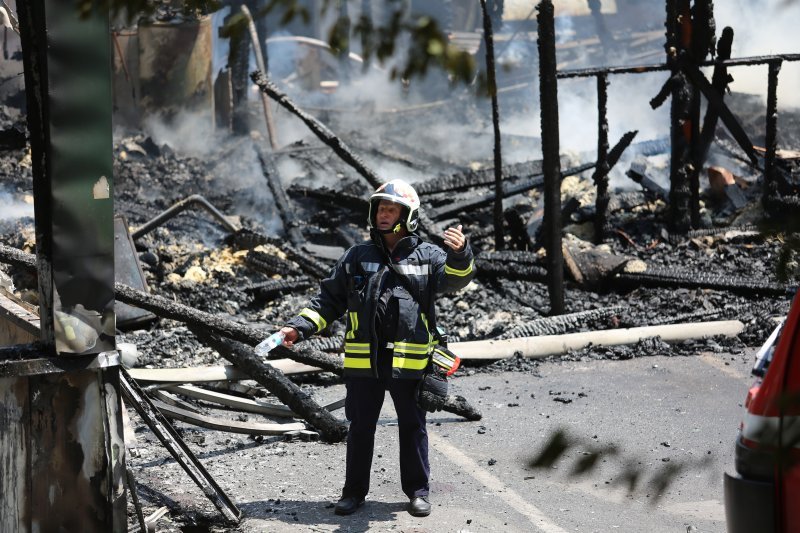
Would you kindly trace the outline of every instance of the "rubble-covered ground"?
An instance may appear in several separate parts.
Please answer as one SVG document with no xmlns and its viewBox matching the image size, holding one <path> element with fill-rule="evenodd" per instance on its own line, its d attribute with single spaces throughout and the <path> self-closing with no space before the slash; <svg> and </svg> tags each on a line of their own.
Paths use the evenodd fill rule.
<svg viewBox="0 0 800 533">
<path fill-rule="evenodd" d="M 266 298 L 257 288 L 260 282 L 303 277 L 302 268 L 286 256 L 294 248 L 284 231 L 255 146 L 268 147 L 263 134 L 255 131 L 249 138 L 210 133 L 200 148 L 182 139 L 152 134 L 117 134 L 114 145 L 114 207 L 133 230 L 188 195 L 199 194 L 248 232 L 264 237 L 257 246 L 246 247 L 203 210 L 189 209 L 136 241 L 136 249 L 150 291 L 204 311 L 273 331 L 300 310 L 314 290 L 314 286 Z M 730 276 L 791 286 L 792 281 L 779 280 L 777 266 L 784 247 L 784 236 L 752 231 L 761 221 L 761 174 L 715 147 L 710 162 L 728 167 L 735 175 L 748 204 L 738 210 L 710 190 L 704 173 L 701 177 L 703 213 L 707 234 L 671 235 L 667 232 L 667 204 L 646 195 L 623 175 L 635 153 L 616 168 L 613 195 L 629 198 L 608 214 L 611 230 L 604 243 L 605 253 L 677 271 Z M 704 352 L 737 352 L 760 345 L 774 327 L 773 318 L 787 313 L 790 295 L 704 288 L 600 285 L 592 290 L 579 287 L 566 276 L 565 305 L 567 313 L 619 306 L 614 316 L 581 324 L 578 330 L 621 328 L 689 321 L 738 319 L 746 325 L 739 337 L 698 339 L 670 345 L 656 338 L 621 347 L 592 346 L 565 356 L 569 358 L 622 359 L 654 355 L 692 356 Z M 316 258 L 331 266 L 333 257 L 350 243 L 365 238 L 365 212 L 354 202 L 320 201 L 307 192 L 323 189 L 367 199 L 371 187 L 321 142 L 284 113 L 279 115 L 278 128 L 293 140 L 275 153 L 274 162 L 307 241 L 326 251 Z M 334 113 L 326 117 L 331 128 L 385 178 L 400 177 L 416 183 L 491 166 L 492 138 L 484 133 L 474 133 L 463 150 L 438 150 L 445 141 L 435 124 L 441 113 L 459 113 L 463 119 L 480 115 L 472 104 L 407 117 L 361 117 L 371 125 L 369 137 Z M 479 273 L 475 281 L 461 293 L 442 296 L 438 303 L 439 321 L 459 341 L 494 338 L 550 313 L 547 285 L 541 282 Z M 201 344 L 183 324 L 161 318 L 136 329 L 118 332 L 118 342 L 135 343 L 139 351 L 136 366 L 153 368 L 207 366 L 226 363 L 213 350 Z M 32 177 L 28 151 L 0 152 L 5 205 L 19 210 L 24 216 L 0 216 L 0 242 L 31 252 L 35 246 L 31 204 Z M 594 190 L 590 170 L 564 180 L 561 195 L 578 198 L 581 206 L 565 223 L 565 237 L 591 241 Z M 464 212 L 446 223 L 462 223 L 479 260 L 494 251 L 491 206 Z M 755 144 L 763 144 L 762 104 L 742 94 L 732 98 Z M 490 364 L 464 363 L 463 373 L 509 371 L 536 372 L 538 362 L 518 357 Z M 527 220 L 542 206 L 540 189 L 505 200 Z M 32 277 L 0 264 L 14 281 L 17 294 L 35 302 L 36 292 Z M 780 145 L 786 149 L 800 144 L 792 135 L 800 115 L 788 111 L 781 114 Z M 301 385 L 327 401 L 325 388 L 338 379 L 329 373 L 297 379 Z M 513 150 L 515 162 L 538 159 L 538 139 L 508 136 L 506 146 L 529 142 L 530 151 Z M 467 199 L 491 190 L 478 185 L 469 191 L 423 199 L 423 209 L 436 208 L 429 201 L 443 202 Z M 664 153 L 642 157 L 653 176 L 666 185 L 668 168 Z M 217 442 L 203 444 L 208 451 L 215 446 L 257 446 L 245 436 L 216 436 Z M 143 487 L 145 506 L 152 509 L 165 500 L 165 494 Z M 563 168 L 593 161 L 593 153 L 569 153 Z M 278 258 L 277 262 L 256 267 L 247 257 Z M 204 441 L 205 433 L 185 428 L 187 439 Z M 529 256 L 544 266 L 544 250 L 534 248 Z M 342 335 L 344 325 L 336 322 L 324 335 Z M 135 452 L 131 460 L 143 469 L 151 465 Z M 21 119 L 5 115 L 1 125 L 6 128 Z M 516 247 L 507 227 L 505 249 Z M 181 507 L 178 497 L 168 506 Z M 720 126 L 720 138 L 728 138 Z"/>
</svg>

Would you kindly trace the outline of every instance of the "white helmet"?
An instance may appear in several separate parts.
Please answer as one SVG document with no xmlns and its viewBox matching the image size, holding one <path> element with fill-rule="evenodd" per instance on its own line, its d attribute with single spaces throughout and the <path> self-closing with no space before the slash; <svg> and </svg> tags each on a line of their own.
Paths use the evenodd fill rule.
<svg viewBox="0 0 800 533">
<path fill-rule="evenodd" d="M 376 228 L 376 217 L 378 206 L 381 200 L 387 200 L 401 205 L 405 208 L 401 216 L 400 221 L 410 233 L 417 229 L 419 222 L 419 215 L 420 201 L 418 195 L 411 185 L 400 179 L 394 179 L 380 186 L 371 196 L 369 200 L 369 207 L 368 224 L 370 228 Z"/>
</svg>

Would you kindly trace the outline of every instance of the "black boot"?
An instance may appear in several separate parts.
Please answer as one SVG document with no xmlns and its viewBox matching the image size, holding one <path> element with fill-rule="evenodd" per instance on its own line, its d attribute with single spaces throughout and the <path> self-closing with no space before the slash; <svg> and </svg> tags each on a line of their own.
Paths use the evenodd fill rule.
<svg viewBox="0 0 800 533">
<path fill-rule="evenodd" d="M 335 504 L 335 514 L 340 515 L 348 515 L 354 513 L 358 508 L 364 504 L 365 500 L 363 497 L 359 498 L 355 497 L 343 497 Z"/>
<path fill-rule="evenodd" d="M 419 496 L 411 499 L 408 506 L 408 511 L 412 516 L 419 517 L 424 517 L 429 515 L 431 511 L 431 506 L 429 502 L 427 497 L 423 496 Z"/>
</svg>

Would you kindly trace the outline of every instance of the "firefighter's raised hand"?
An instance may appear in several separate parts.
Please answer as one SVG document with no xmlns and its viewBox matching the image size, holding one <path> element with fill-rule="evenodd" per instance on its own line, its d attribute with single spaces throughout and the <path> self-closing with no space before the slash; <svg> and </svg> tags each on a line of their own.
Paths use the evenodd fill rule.
<svg viewBox="0 0 800 533">
<path fill-rule="evenodd" d="M 459 252 L 463 250 L 466 242 L 466 238 L 462 231 L 462 225 L 459 224 L 456 228 L 447 228 L 444 232 L 444 243 L 454 251 Z"/>
</svg>

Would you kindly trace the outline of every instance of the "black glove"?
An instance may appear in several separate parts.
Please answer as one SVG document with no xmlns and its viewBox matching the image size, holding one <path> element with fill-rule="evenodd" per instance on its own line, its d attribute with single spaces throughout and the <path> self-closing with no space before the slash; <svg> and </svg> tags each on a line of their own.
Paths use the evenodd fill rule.
<svg viewBox="0 0 800 533">
<path fill-rule="evenodd" d="M 447 377 L 436 369 L 425 374 L 422 379 L 418 388 L 417 402 L 420 408 L 429 412 L 434 412 L 443 409 L 446 402 L 448 390 Z"/>
</svg>

